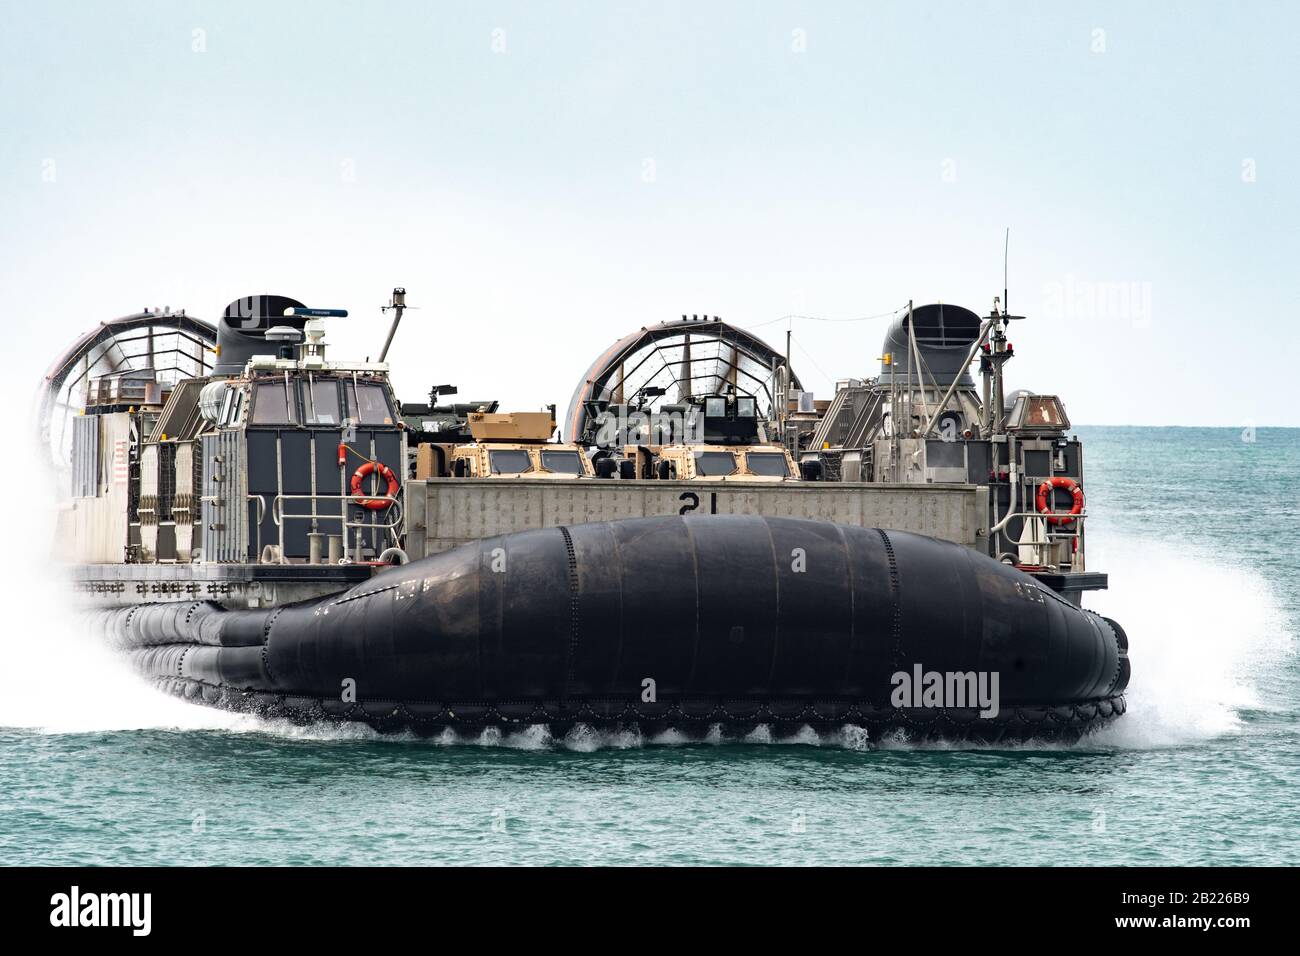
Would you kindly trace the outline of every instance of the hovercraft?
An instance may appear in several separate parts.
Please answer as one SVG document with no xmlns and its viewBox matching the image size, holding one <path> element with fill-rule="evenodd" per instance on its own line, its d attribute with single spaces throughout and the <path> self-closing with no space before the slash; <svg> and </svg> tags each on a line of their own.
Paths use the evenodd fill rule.
<svg viewBox="0 0 1300 956">
<path fill-rule="evenodd" d="M 780 355 L 749 333 L 704 317 L 644 328 L 606 350 L 583 378 L 566 418 L 567 441 L 556 435 L 556 411 L 502 414 L 494 402 L 443 402 L 456 389 L 441 385 L 420 405 L 397 402 L 385 363 L 326 360 L 323 321 L 348 314 L 272 295 L 232 302 L 217 327 L 179 313 L 146 312 L 103 323 L 60 359 L 47 378 L 40 423 L 67 485 L 58 541 L 102 632 L 157 688 L 198 703 L 296 721 L 344 721 L 424 735 L 548 725 L 554 734 L 579 726 L 683 732 L 864 728 L 870 736 L 989 740 L 1076 737 L 1124 713 L 1129 641 L 1120 625 L 1083 608 L 1081 595 L 1107 582 L 1085 564 L 1083 450 L 1056 396 L 1002 392 L 1008 316 L 934 305 L 908 310 L 888 329 L 880 376 L 843 381 L 833 401 L 813 401 Z M 390 344 L 406 301 L 395 289 Z M 979 356 L 983 394 L 967 371 Z"/>
</svg>

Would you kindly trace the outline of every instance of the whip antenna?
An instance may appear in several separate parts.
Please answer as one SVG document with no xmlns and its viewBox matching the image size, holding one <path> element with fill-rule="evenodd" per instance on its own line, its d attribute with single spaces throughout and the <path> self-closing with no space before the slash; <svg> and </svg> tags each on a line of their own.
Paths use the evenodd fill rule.
<svg viewBox="0 0 1300 956">
<path fill-rule="evenodd" d="M 1004 243 L 1004 283 L 1003 310 L 1004 314 L 1009 314 L 1008 289 L 1007 277 L 1008 273 L 1009 235 L 1009 228 L 1007 226 Z"/>
</svg>

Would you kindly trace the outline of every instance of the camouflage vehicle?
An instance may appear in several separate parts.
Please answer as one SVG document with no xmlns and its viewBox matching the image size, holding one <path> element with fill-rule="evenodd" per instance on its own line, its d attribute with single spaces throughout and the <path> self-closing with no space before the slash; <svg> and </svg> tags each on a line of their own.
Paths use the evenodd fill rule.
<svg viewBox="0 0 1300 956">
<path fill-rule="evenodd" d="M 591 463 L 578 445 L 550 440 L 556 425 L 553 410 L 546 412 L 488 413 L 476 412 L 468 415 L 468 426 L 474 441 L 453 447 L 448 465 L 452 477 L 487 478 L 574 479 L 594 476 Z"/>
<path fill-rule="evenodd" d="M 768 440 L 765 427 L 758 417 L 756 400 L 753 396 L 730 394 L 708 396 L 686 406 L 684 434 L 658 432 L 654 437 L 668 440 L 655 444 L 641 443 L 625 445 L 624 454 L 637 462 L 636 473 L 644 477 L 685 480 L 773 482 L 799 480 L 800 474 L 793 458 L 782 444 Z"/>
</svg>

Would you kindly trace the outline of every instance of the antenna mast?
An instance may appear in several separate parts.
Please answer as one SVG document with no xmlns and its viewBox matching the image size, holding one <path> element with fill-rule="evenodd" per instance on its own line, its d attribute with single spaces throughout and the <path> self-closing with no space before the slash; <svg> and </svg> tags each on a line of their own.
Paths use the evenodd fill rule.
<svg viewBox="0 0 1300 956">
<path fill-rule="evenodd" d="M 1008 284 L 1007 278 L 1008 272 L 1009 236 L 1009 227 L 1007 227 L 1004 243 L 1004 293 L 1002 303 L 1002 307 L 1004 314 L 1009 314 L 1009 307 Z"/>
<path fill-rule="evenodd" d="M 405 297 L 405 290 L 402 286 L 393 289 L 392 298 L 389 305 L 381 307 L 381 312 L 386 312 L 391 309 L 395 312 L 394 318 L 389 330 L 387 337 L 378 359 L 381 363 L 385 361 L 396 331 L 406 308 Z"/>
</svg>

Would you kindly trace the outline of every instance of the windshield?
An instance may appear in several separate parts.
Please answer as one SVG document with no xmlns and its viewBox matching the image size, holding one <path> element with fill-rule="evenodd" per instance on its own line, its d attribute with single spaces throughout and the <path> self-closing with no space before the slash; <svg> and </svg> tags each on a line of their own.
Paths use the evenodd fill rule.
<svg viewBox="0 0 1300 956">
<path fill-rule="evenodd" d="M 579 475 L 583 474 L 582 462 L 579 453 L 575 451 L 541 451 L 541 462 L 544 469 L 551 472 Z"/>
<path fill-rule="evenodd" d="M 282 380 L 261 383 L 256 386 L 252 420 L 253 424 L 287 424 L 295 421 L 290 412 L 293 408 L 293 392 L 286 382 Z"/>
<path fill-rule="evenodd" d="M 523 450 L 496 450 L 489 453 L 491 470 L 493 474 L 517 474 L 532 471 L 532 464 L 528 452 Z"/>
<path fill-rule="evenodd" d="M 306 424 L 317 425 L 337 425 L 341 422 L 339 395 L 336 381 L 331 379 L 313 381 L 305 391 L 309 406 L 306 410 Z"/>
<path fill-rule="evenodd" d="M 391 414 L 383 387 L 377 383 L 347 381 L 345 387 L 347 394 L 350 414 L 362 425 L 393 425 Z"/>
<path fill-rule="evenodd" d="M 735 456 L 732 452 L 715 451 L 694 452 L 696 471 L 698 475 L 708 477 L 732 475 L 737 469 Z"/>
<path fill-rule="evenodd" d="M 784 454 L 773 452 L 751 452 L 746 454 L 746 460 L 749 472 L 757 476 L 778 477 L 789 477 L 789 469 Z"/>
</svg>

